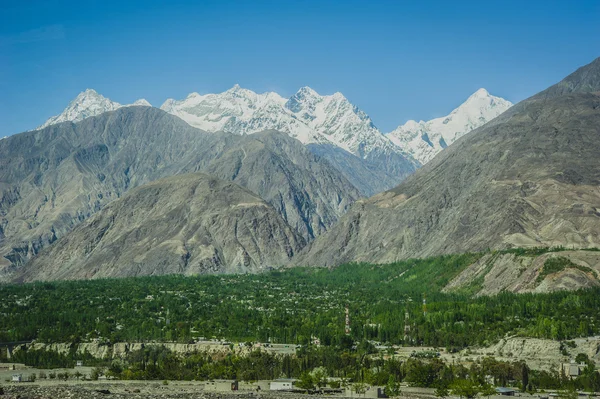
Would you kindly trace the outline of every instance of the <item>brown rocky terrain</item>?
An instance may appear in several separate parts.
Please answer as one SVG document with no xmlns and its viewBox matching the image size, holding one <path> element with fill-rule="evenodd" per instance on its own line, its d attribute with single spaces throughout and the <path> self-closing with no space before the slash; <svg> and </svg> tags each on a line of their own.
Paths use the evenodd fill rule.
<svg viewBox="0 0 600 399">
<path fill-rule="evenodd" d="M 558 84 L 539 94 L 520 103 L 486 125 L 466 135 L 438 155 L 429 163 L 394 189 L 357 202 L 352 208 L 332 229 L 312 243 L 308 249 L 294 260 L 294 264 L 322 266 L 352 261 L 383 263 L 406 258 L 514 247 L 563 246 L 583 248 L 600 246 L 600 166 L 597 157 L 600 151 L 600 58 L 574 73 Z"/>
<path fill-rule="evenodd" d="M 475 361 L 491 356 L 498 360 L 507 361 L 525 361 L 530 368 L 541 370 L 559 370 L 562 365 L 571 363 L 579 353 L 586 354 L 589 358 L 597 363 L 600 361 L 600 337 L 577 338 L 569 342 L 573 345 L 569 346 L 556 340 L 520 337 L 515 336 L 502 339 L 498 342 L 487 347 L 471 348 L 462 351 L 457 355 L 444 353 L 443 358 L 449 361 Z"/>
<path fill-rule="evenodd" d="M 594 251 L 573 251 L 547 252 L 538 256 L 494 253 L 485 255 L 475 263 L 466 268 L 447 285 L 443 291 L 448 292 L 472 286 L 477 287 L 476 295 L 494 295 L 504 291 L 518 293 L 533 292 L 542 293 L 560 290 L 572 290 L 582 288 L 600 287 L 600 252 Z M 566 259 L 581 268 L 567 266 L 562 270 L 542 276 L 541 282 L 539 278 L 545 264 L 550 259 Z"/>
<path fill-rule="evenodd" d="M 304 239 L 287 224 L 276 210 L 254 194 L 232 182 L 228 182 L 200 173 L 165 178 L 136 188 L 109 204 L 93 216 L 79 225 L 70 233 L 42 252 L 16 274 L 19 281 L 121 277 L 173 274 L 240 273 L 255 272 L 283 264 L 305 245 Z"/>
</svg>

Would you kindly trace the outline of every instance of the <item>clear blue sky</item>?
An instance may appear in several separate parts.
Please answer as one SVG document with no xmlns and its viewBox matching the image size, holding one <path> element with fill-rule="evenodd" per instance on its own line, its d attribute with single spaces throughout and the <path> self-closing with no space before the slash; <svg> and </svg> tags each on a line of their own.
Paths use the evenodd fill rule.
<svg viewBox="0 0 600 399">
<path fill-rule="evenodd" d="M 142 97 L 159 107 L 167 97 L 183 98 L 190 92 L 221 92 L 236 83 L 258 92 L 276 91 L 285 96 L 293 94 L 299 87 L 309 85 L 323 95 L 339 91 L 371 116 L 377 126 L 386 132 L 409 119 L 427 119 L 446 114 L 481 86 L 493 93 L 516 102 L 554 83 L 572 71 L 600 56 L 600 1 L 427 1 L 259 1 L 154 1 L 150 0 L 54 1 L 2 1 L 0 8 L 0 136 L 31 129 L 62 110 L 81 90 L 92 88 L 115 101 L 126 103 Z"/>
</svg>

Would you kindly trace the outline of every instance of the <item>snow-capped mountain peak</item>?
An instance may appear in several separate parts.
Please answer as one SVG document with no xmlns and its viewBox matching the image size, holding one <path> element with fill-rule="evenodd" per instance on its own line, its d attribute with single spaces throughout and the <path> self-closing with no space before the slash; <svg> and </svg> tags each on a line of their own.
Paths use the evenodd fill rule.
<svg viewBox="0 0 600 399">
<path fill-rule="evenodd" d="M 458 139 L 472 130 L 483 125 L 498 116 L 513 105 L 510 101 L 491 95 L 486 89 L 482 88 L 471 95 L 465 102 L 455 109 L 447 116 L 426 121 L 417 122 L 412 119 L 388 134 L 389 139 L 406 150 L 415 158 L 423 164 L 427 163 L 439 152 Z"/>
<path fill-rule="evenodd" d="M 363 157 L 373 149 L 378 148 L 384 151 L 403 152 L 394 145 L 377 129 L 367 114 L 351 103 L 342 93 L 338 92 L 331 95 L 321 95 L 309 87 L 302 87 L 286 102 L 285 107 L 290 111 L 300 120 L 312 129 L 319 132 L 325 136 L 329 142 L 354 154 Z"/>
<path fill-rule="evenodd" d="M 61 114 L 51 117 L 43 124 L 36 129 L 41 129 L 54 124 L 68 121 L 77 122 L 89 117 L 99 115 L 105 112 L 112 111 L 125 106 L 151 106 L 149 102 L 144 99 L 140 99 L 129 105 L 123 105 L 117 102 L 112 101 L 93 90 L 88 88 L 76 96 L 63 111 Z"/>
<path fill-rule="evenodd" d="M 308 86 L 301 88 L 288 100 L 273 92 L 259 94 L 236 85 L 220 94 L 190 95 L 183 100 L 168 99 L 160 108 L 179 117 L 191 125 L 207 131 L 226 131 L 239 134 L 249 134 L 269 129 L 275 129 L 289 134 L 305 144 L 314 143 L 326 143 L 338 146 L 356 155 L 363 157 L 376 147 L 388 151 L 401 151 L 378 130 L 367 115 L 352 104 L 339 92 L 329 95 L 321 95 Z"/>
<path fill-rule="evenodd" d="M 131 105 L 134 106 L 153 106 L 145 99 L 138 99 Z"/>
<path fill-rule="evenodd" d="M 222 93 L 201 95 L 197 93 L 192 93 L 182 100 L 167 99 L 160 109 L 179 117 L 192 126 L 209 132 L 224 131 L 237 134 L 248 134 L 271 129 L 283 131 L 305 143 L 314 142 L 319 142 L 323 140 L 317 132 L 313 132 L 306 126 L 297 120 L 284 106 L 286 100 L 276 93 L 270 92 L 259 94 L 247 89 L 242 88 L 237 84 Z"/>
<path fill-rule="evenodd" d="M 301 87 L 291 98 L 285 98 L 274 92 L 257 93 L 236 84 L 224 92 L 213 94 L 191 93 L 181 100 L 167 99 L 160 108 L 165 111 L 179 117 L 191 125 L 209 132 L 224 131 L 236 134 L 250 134 L 266 130 L 276 130 L 284 132 L 304 143 L 332 144 L 362 158 L 388 159 L 388 154 L 399 154 L 410 163 L 426 163 L 437 153 L 468 132 L 484 124 L 509 108 L 512 104 L 504 99 L 493 96 L 483 88 L 476 91 L 462 104 L 445 117 L 419 122 L 411 120 L 387 135 L 381 133 L 368 115 L 353 104 L 340 91 L 330 95 L 322 95 L 308 86 Z M 76 97 L 61 114 L 51 118 L 39 128 L 65 121 L 77 121 L 126 106 L 152 106 L 146 100 L 140 99 L 129 105 L 122 105 L 103 96 L 91 89 L 87 89 Z"/>
<path fill-rule="evenodd" d="M 475 98 L 480 97 L 489 97 L 490 95 L 490 94 L 485 88 L 481 88 L 479 89 L 469 97 L 469 99 L 475 97 Z"/>
<path fill-rule="evenodd" d="M 322 98 L 318 93 L 311 88 L 307 86 L 301 88 L 293 95 L 286 101 L 285 108 L 289 110 L 294 113 L 299 113 L 303 111 L 309 112 L 313 112 L 315 108 L 315 104 L 321 100 Z"/>
</svg>

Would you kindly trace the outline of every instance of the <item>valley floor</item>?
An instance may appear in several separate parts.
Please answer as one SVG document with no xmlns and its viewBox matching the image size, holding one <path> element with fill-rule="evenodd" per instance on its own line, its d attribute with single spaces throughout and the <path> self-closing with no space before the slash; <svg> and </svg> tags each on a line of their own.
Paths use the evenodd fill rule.
<svg viewBox="0 0 600 399">
<path fill-rule="evenodd" d="M 308 398 L 319 399 L 327 397 L 347 397 L 343 395 L 320 395 L 296 393 L 263 391 L 259 393 L 246 391 L 230 392 L 204 392 L 204 382 L 195 382 L 170 381 L 168 385 L 157 382 L 119 381 L 71 382 L 48 381 L 34 384 L 27 383 L 0 385 L 4 392 L 3 399 L 54 399 L 58 398 L 81 399 L 97 399 L 101 398 L 122 399 L 236 399 L 304 399 Z M 435 399 L 434 389 L 426 388 L 402 387 L 401 398 Z M 522 393 L 520 397 L 531 399 L 539 398 L 541 394 L 533 395 Z M 486 399 L 501 399 L 505 396 L 493 395 Z M 355 393 L 353 397 L 373 397 L 371 396 L 357 396 Z"/>
</svg>

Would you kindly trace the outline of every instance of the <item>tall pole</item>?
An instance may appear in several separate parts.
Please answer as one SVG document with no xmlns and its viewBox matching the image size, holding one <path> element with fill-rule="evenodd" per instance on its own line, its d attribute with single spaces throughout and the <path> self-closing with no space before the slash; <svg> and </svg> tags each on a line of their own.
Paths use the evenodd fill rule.
<svg viewBox="0 0 600 399">
<path fill-rule="evenodd" d="M 405 316 L 404 335 L 404 339 L 405 343 L 407 343 L 409 339 L 410 330 L 409 317 L 408 309 L 406 309 L 405 312 Z"/>
<path fill-rule="evenodd" d="M 345 308 L 345 334 L 348 335 L 350 334 L 350 322 L 349 309 L 347 305 Z"/>
</svg>

